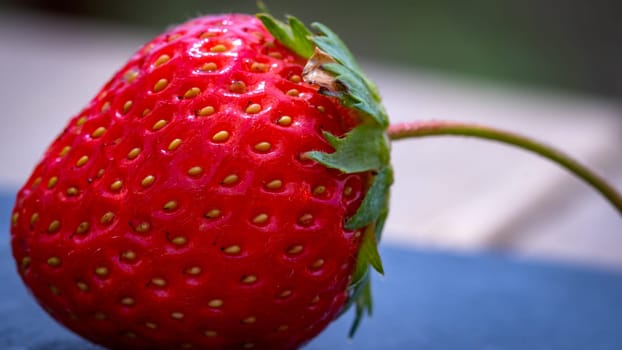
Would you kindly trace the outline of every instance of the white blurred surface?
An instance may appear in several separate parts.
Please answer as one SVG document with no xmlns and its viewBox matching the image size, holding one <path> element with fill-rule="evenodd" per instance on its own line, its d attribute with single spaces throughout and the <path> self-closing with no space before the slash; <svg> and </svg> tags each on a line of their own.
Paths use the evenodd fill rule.
<svg viewBox="0 0 622 350">
<path fill-rule="evenodd" d="M 497 248 L 529 256 L 611 266 L 622 268 L 622 218 L 595 192 L 563 170 L 529 153 L 489 142 L 470 139 L 441 137 L 394 142 L 393 155 L 396 177 L 385 240 L 390 243 L 457 249 Z M 21 185 L 44 150 L 70 117 L 78 111 L 137 48 L 150 38 L 151 34 L 129 29 L 63 19 L 22 14 L 0 14 L 0 103 L 2 107 L 0 135 L 0 187 L 14 189 Z M 378 84 L 393 122 L 433 119 L 448 119 L 478 122 L 521 132 L 562 148 L 622 187 L 622 105 L 613 102 L 532 90 L 522 90 L 475 83 L 397 67 L 367 64 L 370 74 Z"/>
</svg>

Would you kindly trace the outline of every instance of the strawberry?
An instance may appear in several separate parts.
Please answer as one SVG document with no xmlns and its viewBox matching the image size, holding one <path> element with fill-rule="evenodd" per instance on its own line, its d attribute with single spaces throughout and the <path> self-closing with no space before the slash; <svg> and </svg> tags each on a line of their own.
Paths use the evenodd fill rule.
<svg viewBox="0 0 622 350">
<path fill-rule="evenodd" d="M 17 196 L 11 229 L 13 253 L 22 279 L 42 307 L 58 322 L 94 343 L 113 348 L 246 348 L 295 349 L 316 335 L 350 305 L 356 305 L 356 325 L 370 305 L 368 266 L 381 270 L 376 245 L 386 214 L 387 194 L 391 176 L 385 132 L 388 123 L 375 89 L 360 71 L 342 42 L 327 28 L 317 23 L 315 35 L 293 17 L 287 24 L 266 16 L 231 15 L 200 17 L 172 29 L 146 44 L 120 69 L 82 111 L 73 118 L 50 146 Z"/>
</svg>

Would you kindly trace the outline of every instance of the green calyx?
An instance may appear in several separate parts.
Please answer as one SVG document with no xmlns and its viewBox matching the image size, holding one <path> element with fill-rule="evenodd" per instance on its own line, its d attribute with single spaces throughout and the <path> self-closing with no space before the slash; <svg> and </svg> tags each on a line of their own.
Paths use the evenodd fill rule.
<svg viewBox="0 0 622 350">
<path fill-rule="evenodd" d="M 257 16 L 262 22 L 268 31 L 273 35 L 276 40 L 293 51 L 300 56 L 307 58 L 313 54 L 314 46 L 313 42 L 307 39 L 313 35 L 305 25 L 298 19 L 292 16 L 287 16 L 288 24 L 275 19 L 271 16 L 267 14 L 258 14 Z"/>
<path fill-rule="evenodd" d="M 355 319 L 350 332 L 350 337 L 354 334 L 364 315 L 371 314 L 372 302 L 370 283 L 370 266 L 382 274 L 383 268 L 378 249 L 378 244 L 388 212 L 389 189 L 393 181 L 389 141 L 386 133 L 389 122 L 376 87 L 366 76 L 342 40 L 327 27 L 319 23 L 312 23 L 313 32 L 295 17 L 287 16 L 287 23 L 275 19 L 267 13 L 256 15 L 277 41 L 308 61 L 303 74 L 303 79 L 312 84 L 320 86 L 319 92 L 325 95 L 337 98 L 343 106 L 355 111 L 361 121 L 357 126 L 340 138 L 325 131 L 324 136 L 334 149 L 332 153 L 316 151 L 307 152 L 306 156 L 330 168 L 339 170 L 344 173 L 354 173 L 369 172 L 373 174 L 369 184 L 367 193 L 356 213 L 344 223 L 346 229 L 363 229 L 363 235 L 357 259 L 357 264 L 350 287 L 350 296 L 348 304 L 344 311 L 355 305 Z"/>
</svg>

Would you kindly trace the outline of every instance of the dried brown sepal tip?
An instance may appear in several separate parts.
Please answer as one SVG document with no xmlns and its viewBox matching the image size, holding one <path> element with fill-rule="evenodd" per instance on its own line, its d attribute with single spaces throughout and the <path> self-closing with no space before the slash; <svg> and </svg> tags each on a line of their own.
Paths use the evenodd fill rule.
<svg viewBox="0 0 622 350">
<path fill-rule="evenodd" d="M 304 67 L 302 74 L 303 80 L 309 84 L 316 85 L 323 89 L 326 89 L 330 91 L 335 91 L 342 88 L 341 84 L 337 80 L 333 73 L 326 71 L 322 66 L 329 63 L 337 63 L 335 59 L 328 54 L 317 47 L 315 47 L 313 55 L 309 59 Z"/>
</svg>

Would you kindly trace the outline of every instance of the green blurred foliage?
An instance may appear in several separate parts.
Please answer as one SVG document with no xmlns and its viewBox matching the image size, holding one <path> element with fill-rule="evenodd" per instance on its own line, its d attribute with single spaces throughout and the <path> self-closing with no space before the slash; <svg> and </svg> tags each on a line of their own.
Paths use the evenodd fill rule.
<svg viewBox="0 0 622 350">
<path fill-rule="evenodd" d="M 471 77 L 495 80 L 517 84 L 528 84 L 610 96 L 622 97 L 622 23 L 622 1 L 614 0 L 413 0 L 358 1 L 354 0 L 322 0 L 308 1 L 266 0 L 274 15 L 293 14 L 307 22 L 320 21 L 339 33 L 357 55 L 390 64 L 408 65 Z M 13 6 L 91 17 L 111 21 L 148 27 L 155 32 L 173 23 L 178 23 L 201 14 L 229 12 L 257 12 L 255 1 L 161 0 L 119 0 L 97 1 L 69 0 L 0 0 Z"/>
</svg>

